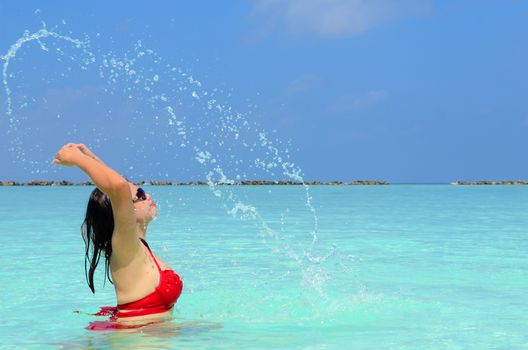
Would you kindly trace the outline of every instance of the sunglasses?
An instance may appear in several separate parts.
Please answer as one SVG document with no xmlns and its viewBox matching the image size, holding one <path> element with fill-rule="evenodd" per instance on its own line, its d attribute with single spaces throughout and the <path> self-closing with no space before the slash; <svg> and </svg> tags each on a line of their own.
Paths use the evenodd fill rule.
<svg viewBox="0 0 528 350">
<path fill-rule="evenodd" d="M 135 196 L 132 201 L 134 203 L 136 203 L 147 199 L 146 193 L 145 192 L 142 188 L 138 188 Z"/>
</svg>

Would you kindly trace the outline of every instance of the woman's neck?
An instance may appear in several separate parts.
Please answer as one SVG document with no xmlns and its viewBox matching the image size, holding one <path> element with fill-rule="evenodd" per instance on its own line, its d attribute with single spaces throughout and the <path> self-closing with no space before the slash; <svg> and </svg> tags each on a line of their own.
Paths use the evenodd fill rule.
<svg viewBox="0 0 528 350">
<path fill-rule="evenodd" d="M 146 236 L 147 224 L 143 222 L 136 222 L 136 231 L 138 235 L 138 237 L 143 239 L 146 240 Z"/>
</svg>

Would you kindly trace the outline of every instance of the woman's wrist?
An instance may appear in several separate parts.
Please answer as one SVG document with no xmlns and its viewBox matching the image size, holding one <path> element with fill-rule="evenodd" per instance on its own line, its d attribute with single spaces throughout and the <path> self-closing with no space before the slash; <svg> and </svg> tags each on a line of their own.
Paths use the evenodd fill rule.
<svg viewBox="0 0 528 350">
<path fill-rule="evenodd" d="M 81 166 L 87 163 L 85 162 L 90 160 L 94 158 L 91 157 L 86 155 L 86 154 L 81 153 L 77 155 L 76 154 L 75 161 L 75 165 L 79 167 L 83 167 Z"/>
</svg>

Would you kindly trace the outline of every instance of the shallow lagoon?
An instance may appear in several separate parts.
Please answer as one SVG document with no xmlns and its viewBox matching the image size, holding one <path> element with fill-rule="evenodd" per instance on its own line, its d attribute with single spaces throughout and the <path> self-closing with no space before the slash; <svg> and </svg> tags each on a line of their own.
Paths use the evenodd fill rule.
<svg viewBox="0 0 528 350">
<path fill-rule="evenodd" d="M 1 187 L 0 232 L 3 242 L 0 273 L 2 329 L 0 347 L 37 349 L 78 348 L 227 348 L 329 349 L 334 348 L 441 349 L 528 348 L 528 305 L 525 298 L 528 291 L 527 186 L 390 185 L 386 186 L 314 186 L 310 189 L 319 222 L 318 240 L 311 250 L 313 219 L 304 204 L 303 190 L 298 186 L 244 186 L 233 188 L 239 198 L 255 207 L 263 221 L 237 218 L 227 214 L 228 208 L 205 187 L 144 187 L 157 199 L 160 215 L 149 229 L 147 239 L 155 252 L 181 275 L 184 281 L 184 291 L 176 306 L 172 322 L 128 332 L 94 332 L 83 328 L 97 317 L 73 312 L 96 312 L 99 306 L 115 304 L 113 289 L 109 282 L 103 287 L 103 268 L 98 269 L 96 294 L 92 295 L 84 279 L 84 246 L 79 231 L 90 187 Z"/>
</svg>

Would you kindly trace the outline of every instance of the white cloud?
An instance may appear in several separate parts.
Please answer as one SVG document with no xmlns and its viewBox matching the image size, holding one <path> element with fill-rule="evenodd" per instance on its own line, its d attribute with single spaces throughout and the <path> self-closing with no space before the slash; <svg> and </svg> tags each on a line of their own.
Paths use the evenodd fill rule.
<svg viewBox="0 0 528 350">
<path fill-rule="evenodd" d="M 288 95 L 293 95 L 301 93 L 311 89 L 317 86 L 322 79 L 322 77 L 317 75 L 309 74 L 305 74 L 291 81 L 286 89 L 285 94 Z"/>
<path fill-rule="evenodd" d="M 329 107 L 330 111 L 340 113 L 347 113 L 362 110 L 376 106 L 385 102 L 389 97 L 389 93 L 383 89 L 377 90 L 371 90 L 365 93 L 357 94 L 346 95 L 339 98 Z"/>
<path fill-rule="evenodd" d="M 278 29 L 284 29 L 291 34 L 310 33 L 323 37 L 346 37 L 355 36 L 399 18 L 419 15 L 428 12 L 431 7 L 431 0 L 255 0 L 255 13 L 265 15 L 265 22 L 260 29 L 260 36 L 267 35 Z"/>
</svg>

